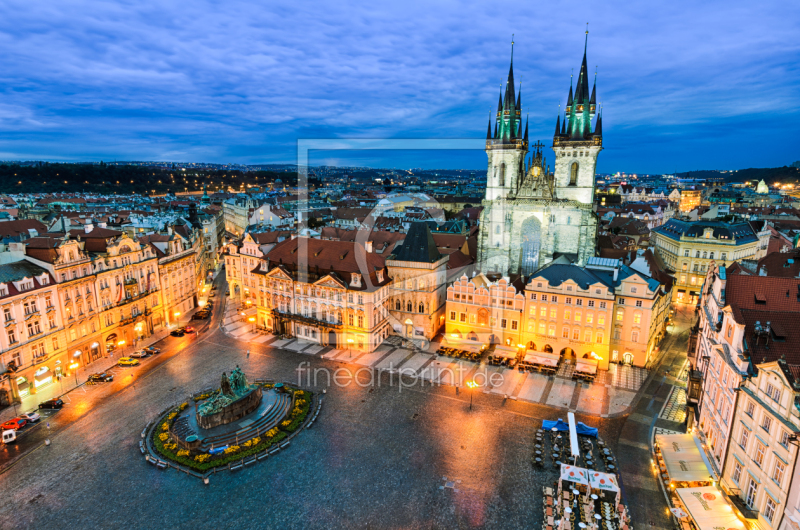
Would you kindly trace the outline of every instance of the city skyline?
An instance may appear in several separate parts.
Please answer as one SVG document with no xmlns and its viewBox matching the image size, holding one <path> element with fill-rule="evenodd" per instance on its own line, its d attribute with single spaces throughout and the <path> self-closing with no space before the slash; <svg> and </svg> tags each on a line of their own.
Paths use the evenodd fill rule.
<svg viewBox="0 0 800 530">
<path fill-rule="evenodd" d="M 693 170 L 783 166 L 796 160 L 791 132 L 798 113 L 791 104 L 792 87 L 796 85 L 798 48 L 792 41 L 792 6 L 754 12 L 718 3 L 691 7 L 691 17 L 681 3 L 642 9 L 628 4 L 602 10 L 587 4 L 579 15 L 564 17 L 557 9 L 520 7 L 511 18 L 489 8 L 469 10 L 469 19 L 445 6 L 428 6 L 421 18 L 407 7 L 361 10 L 354 19 L 345 7 L 331 5 L 313 12 L 302 7 L 271 12 L 239 3 L 224 12 L 205 3 L 186 11 L 149 5 L 97 7 L 88 18 L 81 3 L 50 8 L 34 17 L 22 3 L 0 27 L 6 42 L 4 104 L 0 106 L 3 143 L 1 159 L 88 160 L 189 160 L 259 164 L 294 162 L 297 138 L 484 138 L 487 118 L 508 70 L 512 33 L 515 41 L 515 72 L 530 114 L 531 138 L 549 145 L 555 121 L 566 100 L 571 73 L 580 67 L 586 25 L 589 21 L 588 62 L 592 75 L 597 68 L 598 104 L 603 105 L 607 148 L 597 170 L 658 173 Z M 380 153 L 320 152 L 313 164 L 478 169 L 486 167 L 482 148 L 471 152 Z"/>
</svg>

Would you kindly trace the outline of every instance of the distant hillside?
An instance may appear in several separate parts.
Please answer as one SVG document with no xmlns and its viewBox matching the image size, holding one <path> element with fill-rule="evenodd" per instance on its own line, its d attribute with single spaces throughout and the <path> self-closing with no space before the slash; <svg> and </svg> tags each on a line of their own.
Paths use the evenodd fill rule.
<svg viewBox="0 0 800 530">
<path fill-rule="evenodd" d="M 244 173 L 239 171 L 158 169 L 138 166 L 116 166 L 87 164 L 43 163 L 34 166 L 0 165 L 0 193 L 79 192 L 106 194 L 126 194 L 133 193 L 144 194 L 192 191 L 201 190 L 205 183 L 210 194 L 220 188 L 246 189 L 247 185 L 264 186 L 280 178 L 284 184 L 296 184 L 296 173 L 264 171 L 255 171 Z"/>
<path fill-rule="evenodd" d="M 763 180 L 770 185 L 776 182 L 787 183 L 795 183 L 800 181 L 800 167 L 785 166 L 777 168 L 751 168 L 732 171 L 712 170 L 706 170 L 692 171 L 678 174 L 678 178 L 697 178 L 701 179 L 718 178 L 722 177 L 728 182 L 735 182 L 758 181 Z"/>
</svg>

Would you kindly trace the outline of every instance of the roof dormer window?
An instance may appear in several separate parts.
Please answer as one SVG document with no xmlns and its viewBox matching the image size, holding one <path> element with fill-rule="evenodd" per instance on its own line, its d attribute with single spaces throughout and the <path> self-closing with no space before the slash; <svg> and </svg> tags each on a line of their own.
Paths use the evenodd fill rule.
<svg viewBox="0 0 800 530">
<path fill-rule="evenodd" d="M 361 285 L 361 275 L 357 273 L 352 273 L 351 276 L 351 286 L 358 287 L 362 286 Z"/>
</svg>

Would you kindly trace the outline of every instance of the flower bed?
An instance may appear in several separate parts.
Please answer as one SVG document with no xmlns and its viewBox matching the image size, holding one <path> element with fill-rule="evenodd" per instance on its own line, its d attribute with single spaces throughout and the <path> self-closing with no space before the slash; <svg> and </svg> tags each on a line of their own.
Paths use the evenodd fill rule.
<svg viewBox="0 0 800 530">
<path fill-rule="evenodd" d="M 311 399 L 311 392 L 298 390 L 295 394 L 295 407 L 280 424 L 280 428 L 276 427 L 265 433 L 251 439 L 225 449 L 223 453 L 213 455 L 179 448 L 177 444 L 171 441 L 169 437 L 169 430 L 179 413 L 187 407 L 189 403 L 184 403 L 169 412 L 160 424 L 153 429 L 153 444 L 159 454 L 165 458 L 177 463 L 198 471 L 204 472 L 216 467 L 224 466 L 255 454 L 263 452 L 273 445 L 281 442 L 299 427 L 307 416 L 310 409 Z"/>
</svg>

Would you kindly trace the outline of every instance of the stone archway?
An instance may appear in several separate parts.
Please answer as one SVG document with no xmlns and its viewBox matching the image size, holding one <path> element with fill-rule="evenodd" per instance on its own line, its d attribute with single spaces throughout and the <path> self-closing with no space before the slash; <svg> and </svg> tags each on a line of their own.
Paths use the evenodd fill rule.
<svg viewBox="0 0 800 530">
<path fill-rule="evenodd" d="M 571 348 L 567 347 L 561 350 L 560 354 L 562 358 L 574 358 L 575 356 L 575 352 Z"/>
<path fill-rule="evenodd" d="M 337 345 L 337 335 L 335 331 L 331 330 L 330 330 L 328 334 L 328 345 L 334 347 L 334 349 Z"/>
<path fill-rule="evenodd" d="M 523 222 L 520 228 L 521 240 L 521 257 L 520 272 L 524 275 L 530 275 L 538 269 L 541 244 L 541 222 L 535 217 L 530 217 Z"/>
<path fill-rule="evenodd" d="M 536 346 L 534 342 L 533 341 L 529 341 L 527 345 L 527 349 L 530 350 L 536 350 Z"/>
<path fill-rule="evenodd" d="M 551 345 L 547 344 L 546 344 L 543 349 L 543 352 L 548 353 L 553 353 L 553 349 Z"/>
</svg>

